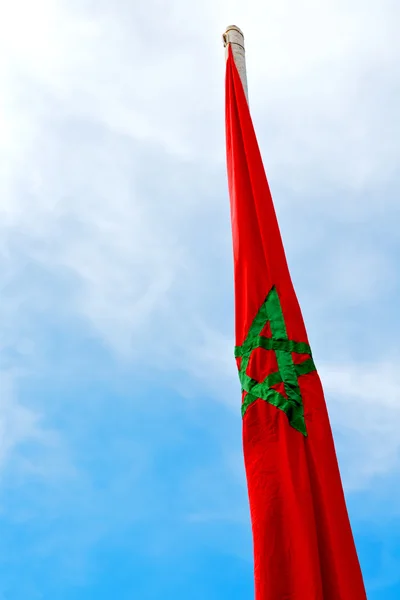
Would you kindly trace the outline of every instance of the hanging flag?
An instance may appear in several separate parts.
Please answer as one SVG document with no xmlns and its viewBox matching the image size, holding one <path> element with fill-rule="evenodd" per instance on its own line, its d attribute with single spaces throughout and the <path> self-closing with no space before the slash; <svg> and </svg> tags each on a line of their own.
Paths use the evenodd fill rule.
<svg viewBox="0 0 400 600">
<path fill-rule="evenodd" d="M 302 316 L 290 276 L 273 204 L 242 83 L 229 46 L 226 71 L 226 143 L 234 254 L 236 346 L 235 351 L 242 393 L 243 443 L 254 542 L 255 600 L 365 600 L 366 596 L 345 502 L 332 434 L 322 388 L 313 359 Z"/>
</svg>

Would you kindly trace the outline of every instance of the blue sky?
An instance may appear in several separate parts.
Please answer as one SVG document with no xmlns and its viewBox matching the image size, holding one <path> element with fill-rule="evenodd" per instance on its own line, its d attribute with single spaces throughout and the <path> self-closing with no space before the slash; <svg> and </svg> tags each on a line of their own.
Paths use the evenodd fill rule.
<svg viewBox="0 0 400 600">
<path fill-rule="evenodd" d="M 252 549 L 241 445 L 240 393 L 233 355 L 233 273 L 224 150 L 224 53 L 220 36 L 227 24 L 237 23 L 246 34 L 250 104 L 281 227 L 290 266 L 328 402 L 351 519 L 370 600 L 391 600 L 400 598 L 400 466 L 399 281 L 399 175 L 400 137 L 398 5 L 389 0 L 282 1 L 275 3 L 216 0 L 164 2 L 17 0 L 0 9 L 0 600 L 178 599 L 205 600 L 252 598 Z"/>
</svg>

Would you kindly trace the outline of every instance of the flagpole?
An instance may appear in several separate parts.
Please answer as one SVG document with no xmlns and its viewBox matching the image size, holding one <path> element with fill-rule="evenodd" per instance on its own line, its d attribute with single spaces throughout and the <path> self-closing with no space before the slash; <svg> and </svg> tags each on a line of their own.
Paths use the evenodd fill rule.
<svg viewBox="0 0 400 600">
<path fill-rule="evenodd" d="M 247 83 L 246 62 L 245 55 L 244 36 L 239 27 L 233 25 L 228 27 L 223 35 L 223 40 L 226 51 L 226 58 L 228 55 L 229 46 L 231 46 L 235 63 L 241 79 L 247 101 L 248 101 L 248 88 Z"/>
</svg>

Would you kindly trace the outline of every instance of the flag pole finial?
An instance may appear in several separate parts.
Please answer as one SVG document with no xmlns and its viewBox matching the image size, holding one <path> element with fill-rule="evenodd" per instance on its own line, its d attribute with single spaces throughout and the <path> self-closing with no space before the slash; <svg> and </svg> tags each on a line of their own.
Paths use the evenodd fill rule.
<svg viewBox="0 0 400 600">
<path fill-rule="evenodd" d="M 244 37 L 243 33 L 240 28 L 234 25 L 232 25 L 227 27 L 223 36 L 224 47 L 226 48 L 226 58 L 228 55 L 228 48 L 231 46 L 236 66 L 238 70 L 243 86 L 247 100 L 248 100 L 248 92 L 246 68 Z"/>
</svg>

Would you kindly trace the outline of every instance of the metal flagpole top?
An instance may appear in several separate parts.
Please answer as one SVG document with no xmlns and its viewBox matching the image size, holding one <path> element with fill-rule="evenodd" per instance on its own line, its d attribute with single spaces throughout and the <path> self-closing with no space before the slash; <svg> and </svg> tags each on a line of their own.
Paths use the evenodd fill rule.
<svg viewBox="0 0 400 600">
<path fill-rule="evenodd" d="M 246 63 L 245 56 L 244 35 L 240 28 L 234 25 L 232 25 L 227 27 L 223 37 L 224 46 L 226 49 L 226 56 L 227 58 L 229 45 L 231 46 L 236 66 L 238 70 L 247 100 L 248 100 L 248 89 L 247 84 Z"/>
</svg>

